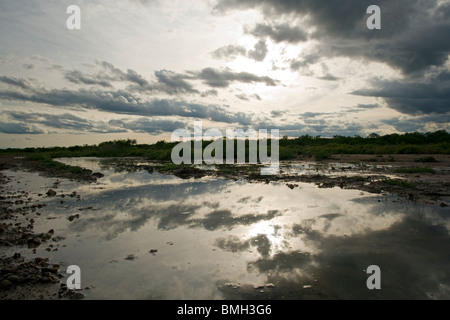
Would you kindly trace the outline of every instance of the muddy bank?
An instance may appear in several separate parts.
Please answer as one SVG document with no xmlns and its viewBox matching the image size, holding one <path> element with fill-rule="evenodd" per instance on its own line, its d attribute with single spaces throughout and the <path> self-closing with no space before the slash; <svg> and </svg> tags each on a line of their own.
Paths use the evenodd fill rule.
<svg viewBox="0 0 450 320">
<path fill-rule="evenodd" d="M 0 170 L 13 170 L 15 171 L 20 170 L 38 172 L 42 175 L 48 177 L 64 178 L 74 180 L 81 182 L 95 182 L 97 179 L 102 177 L 101 173 L 91 171 L 90 169 L 78 168 L 73 167 L 74 170 L 66 170 L 70 168 L 65 168 L 49 165 L 49 163 L 44 161 L 26 159 L 26 157 L 10 155 L 2 155 L 0 158 Z"/>
<path fill-rule="evenodd" d="M 19 251 L 25 248 L 36 254 L 36 249 L 44 246 L 46 251 L 56 251 L 60 249 L 59 241 L 65 238 L 55 234 L 55 230 L 51 229 L 46 232 L 34 233 L 34 223 L 42 215 L 39 211 L 45 208 L 46 204 L 35 198 L 24 190 L 14 191 L 7 187 L 11 180 L 0 172 L 0 293 L 0 300 L 44 300 L 80 298 L 80 295 L 72 290 L 67 290 L 65 284 L 60 283 L 63 276 L 60 264 L 56 263 L 50 263 L 48 257 L 25 258 Z M 46 195 L 42 194 L 41 197 L 52 197 L 57 194 L 51 188 Z M 21 181 L 13 181 L 18 183 Z"/>
<path fill-rule="evenodd" d="M 107 163 L 121 169 L 130 171 L 145 170 L 150 173 L 157 172 L 174 175 L 183 179 L 197 179 L 205 177 L 215 177 L 233 180 L 245 179 L 250 182 L 258 183 L 282 182 L 292 189 L 297 187 L 296 183 L 312 183 L 321 188 L 328 188 L 355 189 L 376 194 L 387 193 L 395 194 L 406 199 L 407 201 L 433 203 L 440 206 L 449 206 L 450 192 L 450 156 L 446 155 L 336 155 L 329 159 L 315 163 L 309 158 L 300 158 L 294 161 L 282 161 L 280 165 L 280 172 L 276 175 L 260 175 L 260 166 L 240 165 L 242 166 L 226 165 L 204 168 L 193 166 L 180 166 L 145 164 L 137 164 L 132 161 L 118 161 L 108 160 Z M 415 172 L 423 169 L 425 172 Z"/>
</svg>

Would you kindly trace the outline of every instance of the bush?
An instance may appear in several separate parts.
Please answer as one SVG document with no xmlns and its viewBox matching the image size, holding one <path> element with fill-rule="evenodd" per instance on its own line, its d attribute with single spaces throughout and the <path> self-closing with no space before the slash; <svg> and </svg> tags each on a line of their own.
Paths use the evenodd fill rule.
<svg viewBox="0 0 450 320">
<path fill-rule="evenodd" d="M 434 162 L 438 162 L 435 158 L 431 156 L 426 156 L 428 157 L 424 157 L 417 159 L 413 160 L 416 162 L 429 163 Z"/>
<path fill-rule="evenodd" d="M 413 183 L 411 183 L 407 181 L 398 179 L 386 179 L 382 181 L 384 182 L 382 183 L 388 184 L 386 185 L 396 186 L 410 188 L 414 188 L 417 186 Z"/>
<path fill-rule="evenodd" d="M 322 149 L 315 151 L 313 154 L 314 158 L 318 161 L 327 160 L 325 159 L 330 159 L 330 158 L 332 154 L 329 150 Z"/>
<path fill-rule="evenodd" d="M 404 146 L 398 147 L 396 151 L 397 154 L 415 154 L 419 153 L 419 150 L 417 146 L 413 145 L 406 145 Z"/>
</svg>

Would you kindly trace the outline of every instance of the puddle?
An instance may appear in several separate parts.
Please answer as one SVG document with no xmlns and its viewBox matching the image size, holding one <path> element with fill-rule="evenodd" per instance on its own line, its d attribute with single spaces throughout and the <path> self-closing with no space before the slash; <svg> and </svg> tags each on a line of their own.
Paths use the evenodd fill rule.
<svg viewBox="0 0 450 320">
<path fill-rule="evenodd" d="M 365 175 L 363 176 L 376 175 L 372 172 L 376 169 L 377 173 L 387 171 L 392 166 L 386 165 L 380 165 L 364 164 L 360 163 L 356 164 L 350 163 L 327 163 L 307 162 L 304 161 L 300 162 L 286 162 L 282 169 L 282 174 L 293 175 L 316 175 L 339 176 L 354 176 Z"/>
<path fill-rule="evenodd" d="M 117 170 L 113 162 L 95 158 L 60 159 L 63 163 L 81 166 L 105 174 L 94 184 L 80 184 L 70 180 L 45 178 L 33 173 L 3 171 L 6 175 L 14 178 L 7 187 L 26 191 L 48 206 L 42 208 L 33 228 L 36 233 L 54 229 L 56 235 L 64 238 L 57 242 L 59 250 L 47 252 L 45 244 L 38 248 L 35 255 L 25 247 L 21 251 L 24 255 L 50 257 L 52 262 L 79 266 L 81 270 L 81 282 L 86 299 L 409 299 L 450 299 L 450 255 L 450 208 L 409 202 L 392 195 L 376 195 L 356 190 L 345 190 L 338 188 L 323 189 L 307 183 L 297 183 L 298 187 L 291 189 L 284 183 L 252 183 L 208 177 L 197 179 L 183 179 L 154 172 Z M 365 284 L 369 275 L 364 271 L 371 265 L 378 265 L 381 270 L 381 290 L 369 290 Z M 45 192 L 57 183 L 57 197 L 46 197 Z M 301 163 L 289 170 L 315 170 Z M 334 166 L 323 170 L 337 171 L 343 168 Z M 61 196 L 74 193 L 80 197 Z"/>
</svg>

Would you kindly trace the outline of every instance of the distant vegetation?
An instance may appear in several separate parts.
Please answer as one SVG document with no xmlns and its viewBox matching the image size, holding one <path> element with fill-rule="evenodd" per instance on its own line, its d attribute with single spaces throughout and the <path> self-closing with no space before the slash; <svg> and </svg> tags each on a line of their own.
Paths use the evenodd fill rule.
<svg viewBox="0 0 450 320">
<path fill-rule="evenodd" d="M 314 137 L 307 135 L 297 138 L 283 137 L 280 141 L 280 160 L 287 160 L 299 157 L 312 157 L 317 160 L 329 159 L 334 154 L 450 154 L 450 134 L 443 130 L 432 133 L 417 133 L 395 134 L 380 136 L 376 134 L 371 134 L 365 138 L 358 136 L 351 137 L 337 136 L 330 138 Z M 136 140 L 128 139 L 100 143 L 99 145 L 90 145 L 66 147 L 7 149 L 0 150 L 0 154 L 15 154 L 24 156 L 31 160 L 41 161 L 43 165 L 50 166 L 54 165 L 52 159 L 62 157 L 142 157 L 152 160 L 170 161 L 172 149 L 177 143 L 161 141 L 151 145 L 143 144 L 137 144 Z M 434 157 L 428 156 L 420 159 L 420 162 L 434 162 Z M 211 141 L 203 141 L 203 147 L 207 146 Z M 247 153 L 248 157 L 248 141 L 246 141 Z M 224 158 L 226 155 L 226 148 L 224 148 Z M 270 140 L 268 144 L 270 150 Z M 235 146 L 235 154 L 237 149 Z"/>
</svg>

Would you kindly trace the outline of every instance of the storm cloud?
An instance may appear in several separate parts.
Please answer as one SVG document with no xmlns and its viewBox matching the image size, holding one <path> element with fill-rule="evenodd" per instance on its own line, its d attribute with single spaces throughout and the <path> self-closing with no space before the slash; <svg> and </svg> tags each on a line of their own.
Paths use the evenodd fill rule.
<svg viewBox="0 0 450 320">
<path fill-rule="evenodd" d="M 200 79 L 206 84 L 212 87 L 219 88 L 224 88 L 230 86 L 230 84 L 234 82 L 245 83 L 262 83 L 268 86 L 277 86 L 277 81 L 267 76 L 258 76 L 254 74 L 246 72 L 234 72 L 230 70 L 221 70 L 210 68 L 206 68 L 198 72 L 191 72 L 194 78 Z"/>
<path fill-rule="evenodd" d="M 260 9 L 267 19 L 276 19 L 282 17 L 300 17 L 304 19 L 303 26 L 315 28 L 315 32 L 311 33 L 310 37 L 318 41 L 318 50 L 322 56 L 341 56 L 356 57 L 383 62 L 408 74 L 418 71 L 422 71 L 428 67 L 442 65 L 448 58 L 450 51 L 450 43 L 448 39 L 450 35 L 450 3 L 424 0 L 401 0 L 397 1 L 381 0 L 376 3 L 382 9 L 382 29 L 374 32 L 367 29 L 366 24 L 367 17 L 366 10 L 373 2 L 368 0 L 358 1 L 347 0 L 330 2 L 323 0 L 312 1 L 266 0 L 251 0 L 247 1 L 229 0 L 220 0 L 215 8 L 216 11 L 224 13 L 230 10 L 244 10 L 256 8 Z M 249 32 L 258 37 L 267 35 L 276 41 L 300 41 L 306 38 L 300 25 L 296 25 L 296 20 L 291 18 L 293 22 L 289 25 L 270 26 L 259 24 Z M 300 61 L 305 60 L 303 56 Z"/>
<path fill-rule="evenodd" d="M 109 112 L 116 114 L 120 114 L 144 116 L 177 116 L 191 118 L 208 119 L 213 121 L 229 123 L 238 123 L 247 125 L 251 123 L 253 115 L 240 112 L 233 113 L 218 105 L 208 105 L 197 103 L 188 103 L 180 100 L 168 99 L 157 99 L 145 100 L 127 91 L 121 90 L 111 91 L 104 91 L 93 89 L 86 89 L 82 88 L 77 90 L 63 89 L 46 89 L 29 86 L 24 90 L 10 90 L 6 89 L 0 90 L 0 98 L 9 101 L 15 101 L 30 102 L 44 104 L 60 108 L 69 107 L 77 107 L 83 109 L 90 109 Z M 245 74 L 241 77 L 249 76 L 248 82 L 254 78 Z"/>
<path fill-rule="evenodd" d="M 259 38 L 264 38 L 268 37 L 275 42 L 279 43 L 280 42 L 297 43 L 306 41 L 308 38 L 307 33 L 297 26 L 290 26 L 289 24 L 285 23 L 277 25 L 274 25 L 258 23 L 252 28 L 248 26 L 244 27 L 245 32 Z"/>
<path fill-rule="evenodd" d="M 384 98 L 390 107 L 402 113 L 415 115 L 422 114 L 430 114 L 435 113 L 444 114 L 450 111 L 450 82 L 446 81 L 441 81 L 441 78 L 445 78 L 447 73 L 441 73 L 432 80 L 417 82 L 388 81 L 380 79 L 373 79 L 371 88 L 362 89 L 352 92 L 356 95 L 379 97 Z"/>
</svg>

